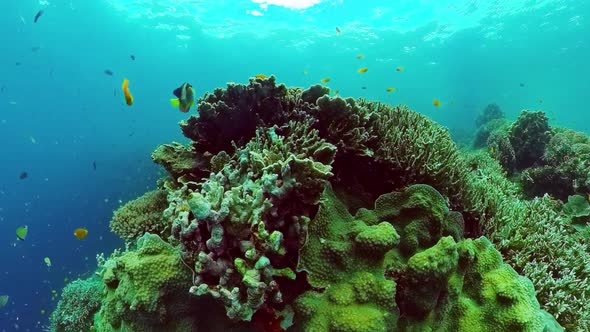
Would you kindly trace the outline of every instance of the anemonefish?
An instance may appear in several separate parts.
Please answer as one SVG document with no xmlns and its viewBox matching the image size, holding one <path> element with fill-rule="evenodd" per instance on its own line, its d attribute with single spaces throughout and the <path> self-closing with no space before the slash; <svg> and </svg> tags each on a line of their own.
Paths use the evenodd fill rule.
<svg viewBox="0 0 590 332">
<path fill-rule="evenodd" d="M 181 112 L 187 112 L 191 109 L 189 108 L 194 105 L 194 91 L 189 83 L 185 82 L 178 88 L 173 91 L 173 94 L 177 97 L 170 100 L 173 107 L 178 107 Z"/>
<path fill-rule="evenodd" d="M 128 88 L 129 81 L 127 80 L 129 79 L 124 79 L 122 86 L 123 93 L 125 97 L 126 104 L 130 107 L 133 103 L 133 97 L 130 92 Z"/>
</svg>

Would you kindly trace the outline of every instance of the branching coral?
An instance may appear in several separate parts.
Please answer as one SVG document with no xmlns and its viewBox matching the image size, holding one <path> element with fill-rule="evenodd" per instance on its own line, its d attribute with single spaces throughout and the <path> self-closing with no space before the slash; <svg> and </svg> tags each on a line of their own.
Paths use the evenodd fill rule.
<svg viewBox="0 0 590 332">
<path fill-rule="evenodd" d="M 101 303 L 101 298 L 104 287 L 104 285 L 99 278 L 94 277 L 86 280 L 76 280 L 67 285 L 64 289 L 60 300 L 56 309 L 52 314 L 50 318 L 52 329 L 57 332 L 69 332 L 90 331 L 93 321 L 93 315 L 100 309 Z"/>
<path fill-rule="evenodd" d="M 168 207 L 167 196 L 165 190 L 158 190 L 145 193 L 144 195 L 127 203 L 116 210 L 110 223 L 111 230 L 125 240 L 133 240 L 148 232 L 158 234 L 164 237 L 169 234 L 170 226 L 162 217 L 162 212 Z"/>
<path fill-rule="evenodd" d="M 545 148 L 551 137 L 551 129 L 548 123 L 548 119 L 542 111 L 533 112 L 524 110 L 519 116 L 516 122 L 513 123 L 510 129 L 510 142 L 514 150 L 516 158 L 515 165 L 516 169 L 521 170 L 539 164 L 543 156 Z"/>
</svg>

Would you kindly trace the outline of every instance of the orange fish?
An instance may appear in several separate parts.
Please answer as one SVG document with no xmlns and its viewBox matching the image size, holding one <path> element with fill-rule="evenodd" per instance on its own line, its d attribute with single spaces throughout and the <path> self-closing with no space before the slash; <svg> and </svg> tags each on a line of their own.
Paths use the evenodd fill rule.
<svg viewBox="0 0 590 332">
<path fill-rule="evenodd" d="M 266 79 L 267 76 L 263 74 L 258 74 L 254 76 L 256 77 L 254 78 L 261 79 Z"/>
<path fill-rule="evenodd" d="M 437 99 L 433 99 L 433 104 L 435 107 L 439 107 L 441 104 L 439 100 Z"/>
<path fill-rule="evenodd" d="M 400 72 L 404 71 L 404 67 L 400 67 L 402 66 L 398 67 L 397 66 L 396 71 Z"/>
<path fill-rule="evenodd" d="M 125 97 L 126 103 L 129 107 L 130 106 L 132 105 L 134 100 L 128 88 L 129 81 L 127 80 L 129 79 L 124 79 L 122 86 L 122 89 Z"/>
<path fill-rule="evenodd" d="M 77 228 L 73 233 L 75 237 L 79 240 L 82 240 L 86 238 L 88 234 L 88 230 L 85 228 Z"/>
<path fill-rule="evenodd" d="M 320 82 L 326 83 L 330 81 L 330 78 L 324 78 L 320 80 L 322 81 Z"/>
<path fill-rule="evenodd" d="M 360 68 L 358 71 L 358 73 L 365 73 L 369 70 L 368 69 L 367 67 L 362 67 L 364 68 Z"/>
</svg>

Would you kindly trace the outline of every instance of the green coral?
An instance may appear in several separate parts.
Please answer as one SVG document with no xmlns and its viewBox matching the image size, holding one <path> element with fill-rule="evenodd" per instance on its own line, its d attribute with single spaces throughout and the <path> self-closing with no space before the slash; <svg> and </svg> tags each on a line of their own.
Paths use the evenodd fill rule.
<svg viewBox="0 0 590 332">
<path fill-rule="evenodd" d="M 324 292 L 310 291 L 297 298 L 294 306 L 296 322 L 295 330 L 314 331 L 415 331 L 420 330 L 443 331 L 490 331 L 495 330 L 539 331 L 548 325 L 557 326 L 539 307 L 532 283 L 502 262 L 502 257 L 486 238 L 462 240 L 457 230 L 460 226 L 460 217 L 448 210 L 442 196 L 431 187 L 423 185 L 415 185 L 402 192 L 383 195 L 376 201 L 374 210 L 360 209 L 354 218 L 345 206 L 328 187 L 324 193 L 316 218 L 310 223 L 308 240 L 301 252 L 299 268 L 308 273 L 308 280 L 312 286 L 325 288 Z M 402 247 L 404 236 L 398 237 L 397 232 L 410 235 L 414 233 L 417 244 L 410 249 Z M 365 234 L 363 243 L 378 244 L 373 246 L 359 245 L 359 234 Z"/>
<path fill-rule="evenodd" d="M 106 286 L 106 291 L 101 308 L 97 315 L 95 324 L 97 331 L 108 331 L 117 330 L 150 331 L 158 327 L 165 328 L 172 318 L 179 319 L 190 312 L 190 301 L 177 301 L 186 293 L 191 281 L 191 272 L 184 264 L 178 250 L 162 240 L 158 235 L 147 233 L 138 239 L 136 249 L 111 258 L 106 261 L 98 273 Z"/>
<path fill-rule="evenodd" d="M 158 234 L 164 237 L 169 233 L 170 226 L 165 221 L 162 216 L 164 209 L 168 207 L 167 194 L 165 190 L 154 190 L 146 193 L 140 197 L 127 203 L 116 210 L 110 223 L 111 230 L 122 238 L 129 241 L 137 238 L 148 232 Z"/>
<path fill-rule="evenodd" d="M 86 280 L 76 280 L 70 283 L 63 289 L 60 301 L 58 303 L 57 307 L 50 317 L 52 331 L 61 332 L 70 332 L 89 331 L 93 323 L 93 315 L 100 309 L 102 293 L 104 289 L 104 285 L 99 278 L 94 277 Z"/>
<path fill-rule="evenodd" d="M 476 127 L 480 127 L 489 123 L 494 120 L 501 119 L 505 117 L 504 113 L 498 105 L 493 103 L 487 105 L 485 109 L 480 113 L 476 119 L 475 123 Z"/>
<path fill-rule="evenodd" d="M 510 129 L 510 141 L 516 155 L 515 165 L 516 169 L 521 170 L 539 164 L 544 154 L 545 147 L 551 137 L 551 129 L 548 123 L 548 119 L 543 111 L 531 111 L 523 110 L 520 114 L 516 122 L 513 123 Z"/>
<path fill-rule="evenodd" d="M 584 228 L 590 221 L 590 204 L 588 198 L 583 196 L 578 195 L 574 195 L 569 197 L 567 203 L 563 207 L 563 212 L 567 215 L 571 217 L 572 223 L 576 229 L 580 230 Z"/>
</svg>

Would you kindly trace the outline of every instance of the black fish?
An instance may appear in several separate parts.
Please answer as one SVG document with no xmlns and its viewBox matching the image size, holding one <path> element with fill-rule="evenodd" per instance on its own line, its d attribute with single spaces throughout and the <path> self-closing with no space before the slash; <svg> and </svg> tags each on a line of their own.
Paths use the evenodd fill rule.
<svg viewBox="0 0 590 332">
<path fill-rule="evenodd" d="M 19 62 L 16 62 L 15 65 L 17 66 L 19 66 L 23 63 Z"/>
<path fill-rule="evenodd" d="M 33 46 L 32 48 L 31 46 L 31 51 L 34 52 L 36 52 L 40 50 L 40 47 L 38 46 Z"/>
<path fill-rule="evenodd" d="M 96 161 L 93 161 L 93 168 L 95 172 L 96 170 Z"/>
<path fill-rule="evenodd" d="M 132 53 L 130 56 L 131 60 L 135 60 L 136 59 L 134 55 Z"/>
<path fill-rule="evenodd" d="M 113 76 L 113 74 L 114 74 L 111 70 L 108 69 L 104 70 L 104 72 L 106 75 Z"/>
<path fill-rule="evenodd" d="M 526 85 L 524 83 L 520 83 L 520 87 L 524 87 Z"/>
<path fill-rule="evenodd" d="M 39 10 L 35 16 L 34 19 L 34 23 L 37 23 L 38 19 L 42 16 L 44 12 L 43 10 Z"/>
<path fill-rule="evenodd" d="M 27 178 L 28 177 L 28 173 L 24 171 L 19 175 L 19 179 L 21 179 L 22 180 Z"/>
<path fill-rule="evenodd" d="M 366 86 L 362 86 L 361 89 L 365 90 L 368 88 Z"/>
</svg>

